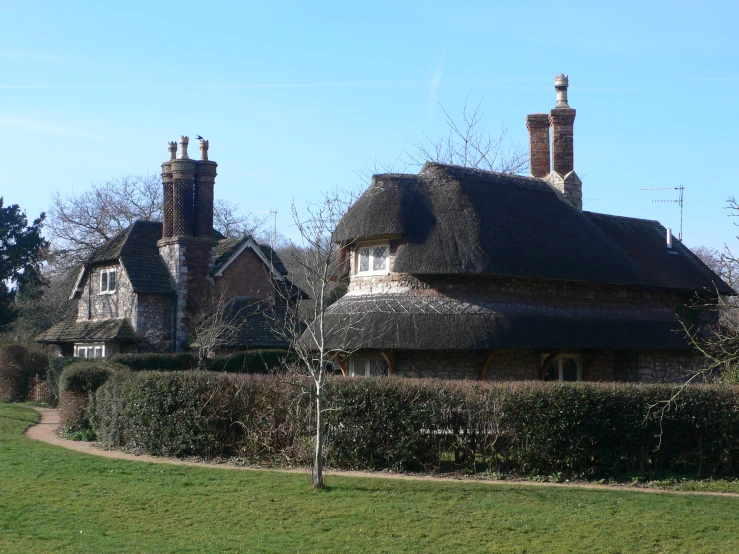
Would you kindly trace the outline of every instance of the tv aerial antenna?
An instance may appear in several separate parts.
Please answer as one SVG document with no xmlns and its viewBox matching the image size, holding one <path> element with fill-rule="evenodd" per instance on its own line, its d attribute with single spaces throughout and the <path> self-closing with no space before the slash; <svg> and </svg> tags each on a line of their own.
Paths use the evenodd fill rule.
<svg viewBox="0 0 739 554">
<path fill-rule="evenodd" d="M 678 196 L 677 197 L 653 199 L 651 203 L 671 203 L 678 204 L 680 209 L 680 217 L 679 240 L 682 241 L 683 217 L 684 195 L 684 191 L 685 187 L 681 184 L 676 187 L 646 188 L 642 188 L 641 191 L 661 191 L 659 192 L 671 191 Z"/>
<path fill-rule="evenodd" d="M 277 233 L 277 217 L 278 211 L 274 209 L 270 209 L 269 211 L 265 212 L 259 212 L 259 214 L 267 214 L 274 218 L 274 225 L 272 238 L 271 243 L 272 250 L 276 249 Z"/>
</svg>

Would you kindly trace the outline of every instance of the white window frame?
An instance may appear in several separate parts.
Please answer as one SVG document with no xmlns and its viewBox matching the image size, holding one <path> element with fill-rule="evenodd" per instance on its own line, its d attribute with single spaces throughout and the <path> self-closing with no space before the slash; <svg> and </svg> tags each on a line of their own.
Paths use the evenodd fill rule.
<svg viewBox="0 0 739 554">
<path fill-rule="evenodd" d="M 362 276 L 375 275 L 387 275 L 390 271 L 389 267 L 390 263 L 390 246 L 389 242 L 375 242 L 375 243 L 358 244 L 356 251 L 356 275 Z M 379 270 L 373 269 L 374 263 L 374 248 L 378 247 L 386 247 L 387 255 L 384 268 Z M 362 250 L 366 248 L 369 249 L 369 270 L 365 271 L 360 271 L 360 262 Z"/>
<path fill-rule="evenodd" d="M 99 294 L 103 295 L 114 294 L 116 293 L 118 283 L 117 268 L 108 268 L 100 270 L 99 287 Z M 115 281 L 114 288 L 110 289 L 110 276 L 111 274 L 115 276 Z M 106 277 L 106 289 L 103 289 L 103 278 L 104 274 Z"/>
<path fill-rule="evenodd" d="M 549 364 L 556 361 L 558 365 L 558 382 L 563 382 L 563 365 L 562 361 L 565 359 L 575 359 L 577 366 L 577 378 L 576 382 L 581 382 L 583 370 L 582 357 L 580 354 L 574 353 L 561 353 L 551 360 L 550 359 Z M 542 354 L 542 364 L 546 361 L 548 354 Z M 545 367 L 545 375 L 549 372 L 549 367 Z"/>
<path fill-rule="evenodd" d="M 104 358 L 106 354 L 105 343 L 80 343 L 74 345 L 74 356 L 82 358 Z"/>
<path fill-rule="evenodd" d="M 371 377 L 371 364 L 373 360 L 380 361 L 385 365 L 386 371 L 382 376 L 389 375 L 389 368 L 386 360 L 381 357 L 351 357 L 348 361 L 348 372 L 349 376 L 358 377 Z M 375 375 L 375 377 L 379 377 L 381 375 Z"/>
</svg>

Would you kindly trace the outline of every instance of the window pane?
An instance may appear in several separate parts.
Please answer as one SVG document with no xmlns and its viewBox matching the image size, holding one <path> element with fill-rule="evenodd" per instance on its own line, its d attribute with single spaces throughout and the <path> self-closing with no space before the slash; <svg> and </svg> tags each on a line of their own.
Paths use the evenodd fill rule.
<svg viewBox="0 0 739 554">
<path fill-rule="evenodd" d="M 116 289 L 116 273 L 114 270 L 109 272 L 109 277 L 108 290 L 111 291 L 115 291 Z"/>
<path fill-rule="evenodd" d="M 379 247 L 374 247 L 373 256 L 373 270 L 378 271 L 385 270 L 387 266 L 387 246 L 381 246 Z"/>
<path fill-rule="evenodd" d="M 94 357 L 97 358 L 101 358 L 102 356 L 102 347 L 95 347 L 94 352 Z"/>
<path fill-rule="evenodd" d="M 382 358 L 369 358 L 370 372 L 369 371 L 370 376 L 384 376 L 388 375 L 388 367 L 386 361 Z"/>
<path fill-rule="evenodd" d="M 369 271 L 369 257 L 370 249 L 366 247 L 360 248 L 359 263 L 359 271 L 364 272 Z"/>
<path fill-rule="evenodd" d="M 578 371 L 577 364 L 577 360 L 573 358 L 564 358 L 561 360 L 562 364 L 562 380 L 564 381 L 573 382 L 577 381 Z"/>
<path fill-rule="evenodd" d="M 108 273 L 104 270 L 101 274 L 101 282 L 100 291 L 105 293 L 108 289 Z"/>
<path fill-rule="evenodd" d="M 82 358 L 86 358 L 87 356 L 87 349 L 85 348 L 79 348 L 78 353 L 78 357 Z"/>
</svg>

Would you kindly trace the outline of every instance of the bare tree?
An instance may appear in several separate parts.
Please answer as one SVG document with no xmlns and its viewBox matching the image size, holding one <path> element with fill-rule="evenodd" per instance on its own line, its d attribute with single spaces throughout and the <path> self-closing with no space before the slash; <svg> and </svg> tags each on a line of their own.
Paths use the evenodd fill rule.
<svg viewBox="0 0 739 554">
<path fill-rule="evenodd" d="M 162 220 L 162 187 L 160 177 L 153 175 L 129 175 L 121 178 L 93 184 L 90 189 L 76 195 L 55 192 L 50 206 L 47 226 L 54 249 L 59 255 L 57 263 L 63 262 L 68 266 L 76 265 L 93 250 L 138 220 Z M 237 203 L 217 198 L 214 205 L 214 227 L 226 237 L 256 233 L 265 222 L 252 214 L 241 212 Z"/>
<path fill-rule="evenodd" d="M 299 283 L 302 291 L 309 297 L 298 304 L 294 301 L 297 291 L 289 284 L 275 287 L 282 296 L 271 316 L 274 330 L 288 342 L 290 353 L 285 359 L 285 372 L 294 378 L 293 382 L 303 394 L 310 394 L 314 409 L 314 436 L 312 468 L 312 486 L 318 490 L 326 485 L 324 476 L 326 435 L 325 415 L 328 409 L 324 402 L 324 389 L 328 376 L 334 372 L 335 361 L 345 359 L 362 346 L 356 337 L 361 336 L 364 344 L 367 333 L 360 333 L 363 327 L 361 313 L 353 318 L 337 318 L 329 315 L 329 308 L 346 290 L 345 275 L 348 271 L 345 253 L 349 245 L 333 243 L 332 236 L 353 200 L 350 196 L 335 190 L 325 195 L 321 202 L 307 206 L 304 214 L 300 214 L 293 203 L 293 218 L 300 237 L 300 244 L 293 244 L 291 248 L 284 250 L 285 262 L 291 269 L 289 275 Z M 306 381 L 311 384 L 306 388 Z"/>
<path fill-rule="evenodd" d="M 464 103 L 461 116 L 458 120 L 451 116 L 442 105 L 441 108 L 445 115 L 447 128 L 446 132 L 434 138 L 424 134 L 424 139 L 413 144 L 411 149 L 405 152 L 405 166 L 421 167 L 425 162 L 430 161 L 504 173 L 522 174 L 529 170 L 529 157 L 527 152 L 508 142 L 507 137 L 507 130 L 504 125 L 498 134 L 490 133 L 483 128 L 484 111 L 482 107 L 482 97 L 474 108 L 469 108 L 469 95 Z"/>
</svg>

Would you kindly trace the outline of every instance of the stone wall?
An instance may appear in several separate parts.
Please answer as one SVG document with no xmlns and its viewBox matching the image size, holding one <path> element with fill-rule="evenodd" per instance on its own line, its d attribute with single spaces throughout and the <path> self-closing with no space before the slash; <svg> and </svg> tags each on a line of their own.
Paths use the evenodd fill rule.
<svg viewBox="0 0 739 554">
<path fill-rule="evenodd" d="M 551 280 L 523 277 L 497 276 L 416 276 L 393 272 L 386 275 L 356 276 L 356 247 L 351 247 L 348 253 L 350 268 L 348 294 L 407 294 L 423 296 L 441 294 L 467 300 L 484 299 L 493 294 L 507 294 L 519 296 L 550 298 L 554 297 L 574 300 L 638 305 L 643 306 L 656 303 L 668 308 L 690 324 L 707 325 L 718 323 L 718 312 L 707 306 L 696 311 L 689 308 L 696 300 L 688 293 L 642 287 Z M 392 271 L 398 249 L 402 247 L 402 241 L 394 240 L 390 242 L 390 267 Z"/>
<path fill-rule="evenodd" d="M 137 307 L 137 299 L 125 270 L 121 265 L 114 263 L 93 267 L 88 273 L 78 304 L 78 320 L 100 320 L 126 317 L 134 324 Z M 116 267 L 116 290 L 112 293 L 100 293 L 100 275 L 102 270 Z"/>
<path fill-rule="evenodd" d="M 579 355 L 584 381 L 612 382 L 671 383 L 684 382 L 691 371 L 701 368 L 702 358 L 691 352 L 655 351 L 634 352 L 626 351 L 572 352 Z M 479 380 L 484 366 L 490 352 L 484 351 L 396 351 L 392 353 L 397 375 L 402 377 Z M 541 379 L 541 366 L 549 353 L 525 349 L 502 349 L 493 352 L 485 376 L 485 381 L 506 381 L 537 380 Z M 369 351 L 359 355 L 372 355 Z"/>
<path fill-rule="evenodd" d="M 134 327 L 137 333 L 148 342 L 159 350 L 170 350 L 172 346 L 173 335 L 172 331 L 173 321 L 173 309 L 175 302 L 175 298 L 169 295 L 155 294 L 139 294 L 137 315 Z"/>
</svg>

